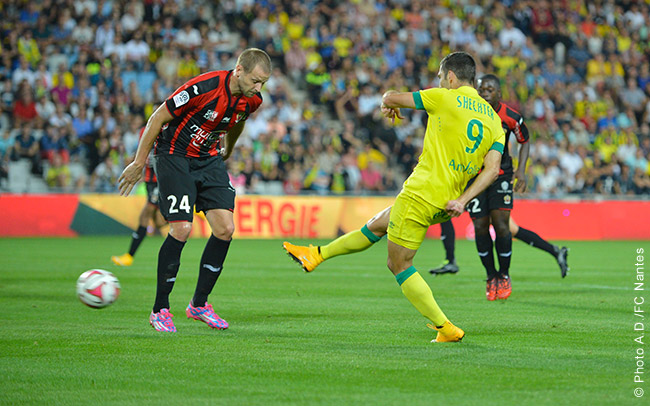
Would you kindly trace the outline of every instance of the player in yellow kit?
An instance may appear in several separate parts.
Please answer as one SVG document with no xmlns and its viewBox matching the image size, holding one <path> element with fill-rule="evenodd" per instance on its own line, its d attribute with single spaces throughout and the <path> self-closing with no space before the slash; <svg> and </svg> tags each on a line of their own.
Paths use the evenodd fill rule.
<svg viewBox="0 0 650 406">
<path fill-rule="evenodd" d="M 401 287 L 403 293 L 419 312 L 433 323 L 430 327 L 438 331 L 435 342 L 460 341 L 465 333 L 450 322 L 438 306 L 429 287 L 412 265 L 412 261 L 430 225 L 438 223 L 462 214 L 466 203 L 496 179 L 505 140 L 500 119 L 489 104 L 484 101 L 473 87 L 476 73 L 475 62 L 468 53 L 456 52 L 445 57 L 441 63 L 439 72 L 440 88 L 402 93 L 389 91 L 384 94 L 381 109 L 383 115 L 388 118 L 400 117 L 400 108 L 414 108 L 425 110 L 429 116 L 422 153 L 417 165 L 405 183 L 391 210 L 387 228 L 388 238 L 388 266 Z M 482 170 L 474 183 L 463 192 L 468 180 L 476 175 L 483 165 Z M 293 253 L 285 246 L 290 255 L 302 264 L 300 253 Z"/>
</svg>

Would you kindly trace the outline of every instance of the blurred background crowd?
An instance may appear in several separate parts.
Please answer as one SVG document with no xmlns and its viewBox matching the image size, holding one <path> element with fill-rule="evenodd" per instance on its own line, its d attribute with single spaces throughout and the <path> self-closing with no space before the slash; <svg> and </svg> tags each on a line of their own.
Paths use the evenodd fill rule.
<svg viewBox="0 0 650 406">
<path fill-rule="evenodd" d="M 396 194 L 417 161 L 425 129 L 426 113 L 405 110 L 405 119 L 393 124 L 379 117 L 380 94 L 389 89 L 412 91 L 436 86 L 440 59 L 450 51 L 465 50 L 476 56 L 480 73 L 494 73 L 502 79 L 503 101 L 522 113 L 530 132 L 529 193 L 542 197 L 576 195 L 647 195 L 650 191 L 650 5 L 645 1 L 623 0 L 523 0 L 352 0 L 348 1 L 224 0 L 220 2 L 188 0 L 145 0 L 139 3 L 122 0 L 3 0 L 0 9 L 0 189 L 15 192 L 116 192 L 116 179 L 137 150 L 139 130 L 156 107 L 183 82 L 205 71 L 234 68 L 238 53 L 249 46 L 265 49 L 273 59 L 274 71 L 263 91 L 264 105 L 249 120 L 228 165 L 233 184 L 240 193 Z M 516 157 L 518 145 L 512 139 L 511 154 Z"/>
</svg>

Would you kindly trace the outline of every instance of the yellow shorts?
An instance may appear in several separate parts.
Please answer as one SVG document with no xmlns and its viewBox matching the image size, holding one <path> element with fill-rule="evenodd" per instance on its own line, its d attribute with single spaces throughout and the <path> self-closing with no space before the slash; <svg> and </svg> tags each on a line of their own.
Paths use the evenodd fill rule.
<svg viewBox="0 0 650 406">
<path fill-rule="evenodd" d="M 417 250 L 423 241 L 429 226 L 433 224 L 444 222 L 450 218 L 443 209 L 434 206 L 426 203 L 418 197 L 406 192 L 401 192 L 397 197 L 392 207 L 390 215 L 390 219 L 388 227 L 388 239 L 398 245 L 413 250 Z"/>
</svg>

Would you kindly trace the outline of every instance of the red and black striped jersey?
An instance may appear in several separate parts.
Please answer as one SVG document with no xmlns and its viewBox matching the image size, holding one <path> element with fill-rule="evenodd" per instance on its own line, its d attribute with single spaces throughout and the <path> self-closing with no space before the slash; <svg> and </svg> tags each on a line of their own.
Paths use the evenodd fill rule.
<svg viewBox="0 0 650 406">
<path fill-rule="evenodd" d="M 262 102 L 262 96 L 258 93 L 252 97 L 231 95 L 229 86 L 233 71 L 213 71 L 198 76 L 190 80 L 176 90 L 164 103 L 173 118 L 169 123 L 165 124 L 157 138 L 154 151 L 155 155 L 162 155 L 166 154 L 190 157 L 206 157 L 218 155 L 220 146 L 220 138 L 231 128 L 239 122 L 247 119 L 249 115 L 258 109 Z"/>
<path fill-rule="evenodd" d="M 518 143 L 522 144 L 528 142 L 529 138 L 528 130 L 520 113 L 510 107 L 501 101 L 496 111 L 501 119 L 503 128 L 506 135 L 506 140 L 502 157 L 499 175 L 500 174 L 512 174 L 513 172 L 512 158 L 509 153 L 508 142 L 511 134 L 514 135 Z"/>
<path fill-rule="evenodd" d="M 154 169 L 153 168 L 153 149 L 147 157 L 145 165 L 143 182 L 157 182 L 157 178 L 156 178 Z M 142 137 L 145 129 L 145 127 L 141 127 L 139 134 L 139 141 Z"/>
</svg>

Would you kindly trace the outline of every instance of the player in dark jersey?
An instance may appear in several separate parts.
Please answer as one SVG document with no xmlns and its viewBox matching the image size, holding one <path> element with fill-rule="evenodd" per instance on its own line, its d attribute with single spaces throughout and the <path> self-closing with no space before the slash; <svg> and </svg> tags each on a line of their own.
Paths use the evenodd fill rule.
<svg viewBox="0 0 650 406">
<path fill-rule="evenodd" d="M 511 292 L 511 281 L 509 275 L 509 270 L 512 252 L 512 235 L 509 229 L 509 219 L 513 204 L 513 181 L 516 180 L 515 191 L 524 192 L 526 188 L 525 170 L 529 152 L 528 131 L 521 115 L 501 101 L 500 81 L 495 75 L 484 75 L 478 82 L 478 92 L 494 109 L 500 116 L 507 140 L 512 134 L 521 145 L 517 170 L 513 171 L 512 159 L 508 150 L 508 141 L 506 143 L 502 157 L 500 171 L 497 180 L 468 204 L 467 209 L 473 222 L 475 230 L 475 240 L 478 253 L 487 273 L 486 295 L 488 300 L 507 299 Z M 490 222 L 495 229 L 496 237 L 494 244 L 498 258 L 499 270 L 495 268 L 493 253 L 493 243 L 489 231 Z"/>
<path fill-rule="evenodd" d="M 512 251 L 512 235 L 509 229 L 509 219 L 513 204 L 512 200 L 513 192 L 513 181 L 516 180 L 515 191 L 522 192 L 526 190 L 526 181 L 525 172 L 529 151 L 529 134 L 522 117 L 518 112 L 501 102 L 500 82 L 495 75 L 484 75 L 478 82 L 478 90 L 480 95 L 491 105 L 501 118 L 503 127 L 506 134 L 506 140 L 512 134 L 521 145 L 519 153 L 519 165 L 513 176 L 513 170 L 512 159 L 508 150 L 508 141 L 506 143 L 502 157 L 500 171 L 497 180 L 468 204 L 467 209 L 474 224 L 475 232 L 475 241 L 479 256 L 487 273 L 486 295 L 488 300 L 507 299 L 511 292 L 511 284 L 509 273 Z M 494 245 L 498 256 L 499 270 L 495 268 L 493 253 L 493 245 L 489 230 L 490 222 L 494 226 L 496 237 Z"/>
<path fill-rule="evenodd" d="M 160 229 L 167 224 L 159 209 L 159 198 L 157 181 L 153 167 L 153 150 L 147 157 L 143 181 L 145 182 L 147 193 L 147 199 L 139 215 L 139 225 L 137 230 L 132 233 L 131 244 L 128 252 L 118 256 L 112 256 L 111 260 L 115 265 L 122 266 L 132 266 L 134 255 L 146 236 L 149 223 L 152 219 L 156 229 Z M 140 131 L 140 139 L 144 131 L 144 126 Z"/>
<path fill-rule="evenodd" d="M 133 163 L 126 167 L 119 179 L 120 194 L 127 196 L 141 177 L 147 155 L 154 143 L 155 169 L 158 180 L 161 212 L 170 223 L 170 231 L 159 252 L 156 299 L 150 317 L 150 323 L 158 331 L 176 332 L 169 308 L 169 299 L 180 264 L 181 251 L 191 232 L 194 209 L 203 211 L 212 231 L 201 258 L 198 281 L 194 295 L 186 310 L 188 318 L 200 320 L 217 329 L 228 328 L 228 323 L 217 315 L 207 300 L 221 272 L 234 230 L 233 214 L 235 197 L 235 190 L 230 183 L 224 161 L 230 157 L 236 142 L 243 130 L 245 121 L 262 103 L 261 89 L 271 74 L 271 60 L 264 51 L 251 47 L 241 53 L 234 70 L 209 72 L 191 79 L 175 91 L 153 114 L 147 124 Z"/>
</svg>

